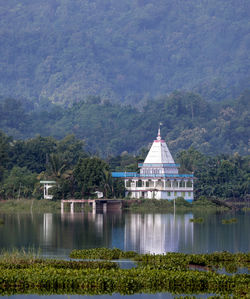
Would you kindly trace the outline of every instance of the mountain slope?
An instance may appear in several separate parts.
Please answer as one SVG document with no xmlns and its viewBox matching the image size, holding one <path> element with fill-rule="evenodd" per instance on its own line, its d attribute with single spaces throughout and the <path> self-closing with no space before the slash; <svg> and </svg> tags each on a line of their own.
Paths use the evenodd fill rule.
<svg viewBox="0 0 250 299">
<path fill-rule="evenodd" d="M 106 1 L 96 0 L 77 1 L 66 0 L 20 1 L 0 1 L 0 94 L 16 97 L 39 98 L 48 98 L 54 102 L 67 104 L 84 99 L 86 95 L 100 95 L 105 98 L 133 103 L 146 98 L 170 92 L 177 89 L 194 90 L 206 97 L 220 100 L 226 97 L 233 97 L 249 85 L 250 77 L 249 73 L 250 65 L 249 55 L 250 39 L 250 2 L 246 0 L 212 0 L 208 1 L 190 0 L 160 0 L 156 2 L 150 0 L 124 1 L 110 0 Z"/>
</svg>

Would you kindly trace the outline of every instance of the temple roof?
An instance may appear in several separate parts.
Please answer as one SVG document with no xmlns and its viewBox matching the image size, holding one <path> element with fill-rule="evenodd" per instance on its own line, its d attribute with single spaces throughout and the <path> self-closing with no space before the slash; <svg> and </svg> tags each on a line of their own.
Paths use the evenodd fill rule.
<svg viewBox="0 0 250 299">
<path fill-rule="evenodd" d="M 156 141 L 155 139 L 148 154 L 144 162 L 145 163 L 175 163 L 173 158 L 169 150 L 165 141 L 161 139 L 160 130 L 160 128 L 159 127 L 158 134 Z"/>
</svg>

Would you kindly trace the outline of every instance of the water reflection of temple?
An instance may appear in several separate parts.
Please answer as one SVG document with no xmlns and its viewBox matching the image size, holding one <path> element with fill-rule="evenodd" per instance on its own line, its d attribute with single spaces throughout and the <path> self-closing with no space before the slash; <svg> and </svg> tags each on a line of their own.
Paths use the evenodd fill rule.
<svg viewBox="0 0 250 299">
<path fill-rule="evenodd" d="M 168 252 L 179 251 L 179 248 L 186 245 L 189 246 L 193 243 L 193 224 L 189 220 L 194 216 L 191 214 L 176 215 L 170 214 L 149 214 L 145 215 L 139 214 L 133 214 L 125 220 L 125 231 L 124 236 L 125 250 L 134 250 L 145 253 L 147 252 L 159 254 L 161 253 Z"/>
<path fill-rule="evenodd" d="M 53 236 L 53 214 L 51 213 L 45 213 L 43 216 L 43 238 L 44 242 L 46 245 L 50 243 L 51 243 Z"/>
</svg>

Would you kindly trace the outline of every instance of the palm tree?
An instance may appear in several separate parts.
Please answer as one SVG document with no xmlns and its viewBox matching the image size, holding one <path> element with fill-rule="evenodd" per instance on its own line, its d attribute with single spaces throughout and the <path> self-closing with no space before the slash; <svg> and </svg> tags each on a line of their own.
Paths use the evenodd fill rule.
<svg viewBox="0 0 250 299">
<path fill-rule="evenodd" d="M 69 178 L 72 173 L 72 170 L 67 168 L 69 167 L 68 166 L 65 160 L 61 155 L 52 153 L 52 154 L 49 155 L 49 157 L 47 165 L 47 171 L 50 177 L 56 180 L 65 179 Z"/>
</svg>

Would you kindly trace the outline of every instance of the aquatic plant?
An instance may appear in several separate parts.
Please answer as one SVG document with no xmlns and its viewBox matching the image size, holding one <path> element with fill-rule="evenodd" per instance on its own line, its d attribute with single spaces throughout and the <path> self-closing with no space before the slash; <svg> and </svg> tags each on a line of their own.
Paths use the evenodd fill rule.
<svg viewBox="0 0 250 299">
<path fill-rule="evenodd" d="M 237 218 L 232 218 L 230 219 L 224 219 L 222 220 L 222 224 L 228 224 L 237 223 Z"/>
<path fill-rule="evenodd" d="M 244 298 L 249 291 L 250 277 L 248 274 L 240 274 L 228 275 L 216 273 L 216 271 L 196 271 L 189 268 L 191 264 L 208 266 L 229 264 L 242 265 L 249 265 L 250 261 L 250 253 L 240 253 L 234 254 L 227 252 L 217 252 L 210 254 L 197 254 L 169 253 L 158 255 L 142 254 L 138 254 L 134 252 L 124 252 L 118 249 L 97 248 L 93 249 L 73 251 L 77 256 L 81 254 L 86 258 L 88 253 L 93 258 L 106 257 L 129 256 L 138 262 L 138 267 L 130 269 L 120 269 L 116 263 L 105 261 L 67 261 L 43 259 L 39 258 L 30 260 L 9 259 L 0 259 L 0 294 L 32 293 L 53 294 L 106 294 L 119 293 L 124 294 L 164 292 L 170 292 L 174 294 L 188 294 L 207 293 L 219 295 L 232 295 L 237 297 Z"/>
<path fill-rule="evenodd" d="M 119 259 L 123 258 L 128 259 L 134 258 L 138 254 L 136 252 L 130 251 L 123 251 L 117 248 L 109 249 L 111 248 L 93 248 L 95 249 L 91 249 L 75 250 L 71 251 L 70 256 L 71 258 L 86 259 L 97 259 L 110 260 Z"/>
<path fill-rule="evenodd" d="M 200 217 L 196 218 L 192 218 L 189 220 L 190 222 L 199 223 L 203 223 L 204 221 L 204 219 Z"/>
<path fill-rule="evenodd" d="M 4 249 L 0 251 L 0 263 L 18 263 L 21 261 L 25 261 L 31 263 L 32 263 L 39 258 L 40 254 L 40 250 L 32 247 L 31 247 L 27 249 L 22 248 L 20 249 L 14 248 L 10 251 L 8 251 Z"/>
<path fill-rule="evenodd" d="M 35 292 L 39 289 L 46 292 L 59 293 L 101 294 L 118 292 L 122 294 L 131 294 L 139 292 L 161 292 L 184 293 L 188 294 L 199 293 L 236 294 L 246 294 L 250 280 L 248 275 L 235 275 L 231 276 L 223 275 L 212 272 L 186 271 L 168 271 L 160 269 L 139 268 L 135 268 L 127 270 L 119 269 L 56 269 L 53 267 L 33 267 L 26 269 L 0 269 L 0 292 L 19 293 Z"/>
</svg>

